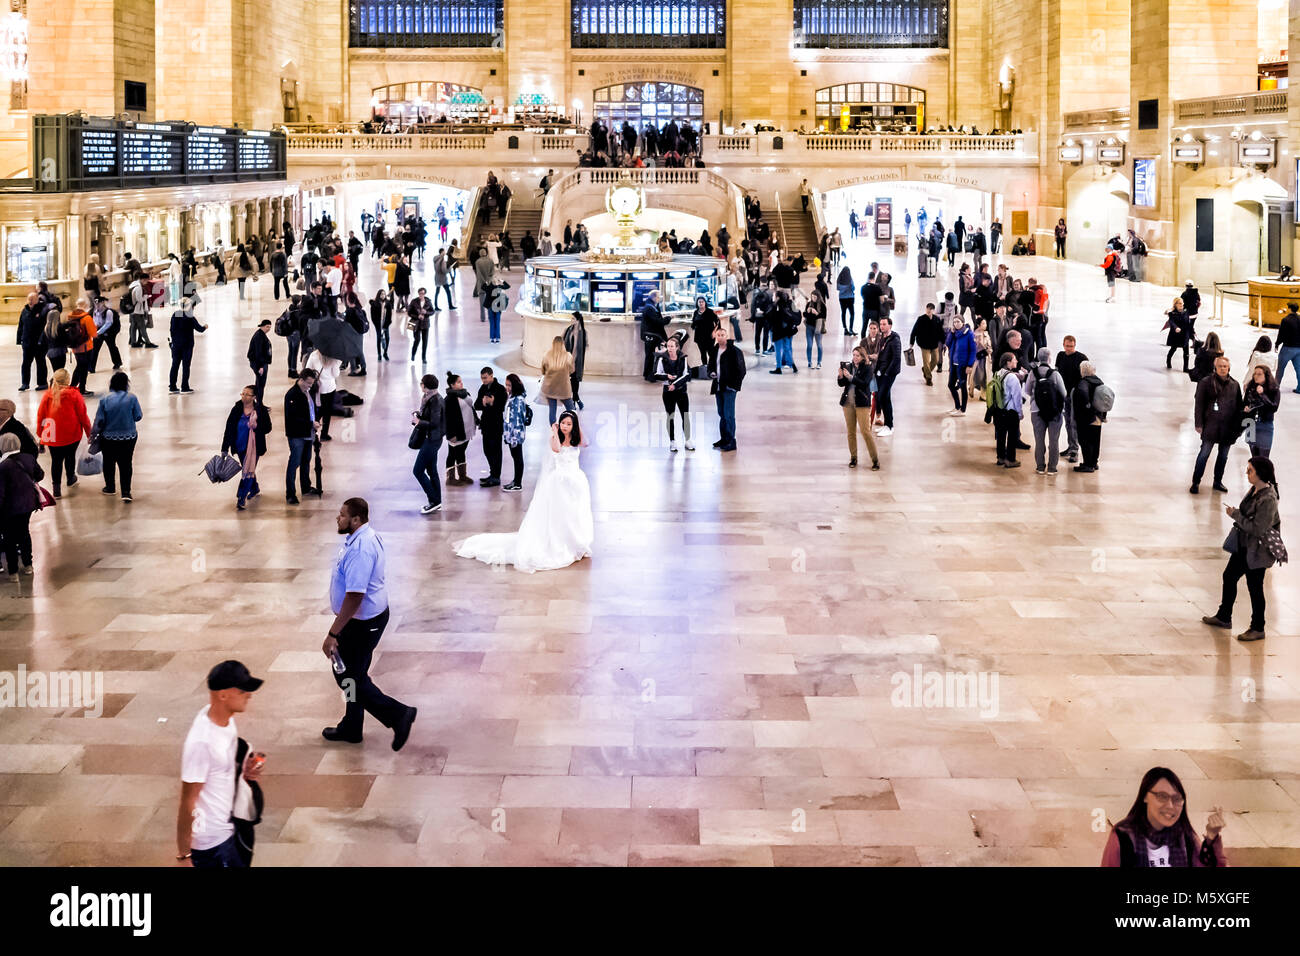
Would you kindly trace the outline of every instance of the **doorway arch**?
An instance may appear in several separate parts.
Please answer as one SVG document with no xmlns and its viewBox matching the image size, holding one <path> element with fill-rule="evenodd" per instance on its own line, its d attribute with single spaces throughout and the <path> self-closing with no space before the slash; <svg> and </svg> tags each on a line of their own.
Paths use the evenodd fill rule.
<svg viewBox="0 0 1300 956">
<path fill-rule="evenodd" d="M 1067 256 L 1072 259 L 1098 263 L 1105 243 L 1115 235 L 1125 235 L 1130 207 L 1131 184 L 1126 176 L 1111 167 L 1094 164 L 1078 169 L 1066 183 Z"/>
<path fill-rule="evenodd" d="M 687 122 L 698 131 L 703 127 L 703 90 L 699 87 L 659 80 L 644 80 L 598 88 L 593 91 L 594 114 L 612 130 L 618 130 L 625 121 L 641 133 L 648 124 L 661 128 L 671 120 L 680 125 Z"/>
<path fill-rule="evenodd" d="M 815 96 L 816 126 L 824 130 L 830 130 L 904 126 L 913 130 L 924 129 L 926 94 L 925 89 L 899 84 L 880 82 L 856 82 L 817 89 Z M 847 127 L 841 120 L 847 116 Z"/>
<path fill-rule="evenodd" d="M 467 107 L 485 105 L 485 100 L 481 89 L 453 82 L 422 80 L 391 84 L 372 89 L 371 107 L 374 117 L 405 123 L 419 122 L 422 115 L 427 121 L 437 120 L 441 116 L 461 112 Z"/>
</svg>

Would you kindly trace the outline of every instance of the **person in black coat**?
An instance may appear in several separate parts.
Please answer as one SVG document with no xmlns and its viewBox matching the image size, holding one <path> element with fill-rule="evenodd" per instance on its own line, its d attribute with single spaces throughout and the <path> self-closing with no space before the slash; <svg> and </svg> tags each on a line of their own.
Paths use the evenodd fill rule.
<svg viewBox="0 0 1300 956">
<path fill-rule="evenodd" d="M 733 451 L 737 449 L 736 438 L 735 398 L 741 388 L 746 371 L 745 363 L 742 352 L 726 335 L 725 330 L 719 327 L 714 332 L 715 351 L 713 360 L 709 367 L 709 373 L 712 380 L 710 393 L 714 395 L 719 418 L 720 439 L 712 446 L 722 451 Z"/>
<path fill-rule="evenodd" d="M 693 338 L 701 357 L 701 364 L 706 365 L 710 364 L 714 352 L 713 331 L 721 326 L 720 319 L 714 310 L 708 306 L 706 298 L 699 295 L 696 300 L 696 309 L 691 319 Z"/>
<path fill-rule="evenodd" d="M 892 435 L 893 421 L 893 414 L 891 388 L 901 370 L 902 358 L 901 338 L 893 329 L 892 320 L 886 316 L 880 320 L 881 342 L 876 362 L 877 398 L 878 406 L 883 416 L 884 424 L 878 435 Z"/>
<path fill-rule="evenodd" d="M 1192 336 L 1192 326 L 1182 298 L 1174 299 L 1172 307 L 1167 313 L 1166 327 L 1168 331 L 1166 343 L 1168 350 L 1166 360 L 1166 369 L 1172 369 L 1172 357 L 1181 348 L 1184 374 L 1189 372 L 1189 349 Z"/>
<path fill-rule="evenodd" d="M 1214 359 L 1214 373 L 1199 380 L 1195 394 L 1194 413 L 1195 429 L 1202 442 L 1195 463 L 1190 493 L 1197 494 L 1211 452 L 1217 444 L 1218 450 L 1214 470 L 1213 490 L 1224 492 L 1228 490 L 1222 483 L 1231 447 L 1240 436 L 1243 418 L 1243 397 L 1240 385 L 1230 374 L 1230 361 L 1221 353 Z"/>
<path fill-rule="evenodd" d="M 644 347 L 644 358 L 643 377 L 646 382 L 656 382 L 654 375 L 655 351 L 667 339 L 666 324 L 659 302 L 659 290 L 654 290 L 650 294 L 641 314 L 641 335 Z"/>
<path fill-rule="evenodd" d="M 15 403 L 9 399 L 0 399 L 0 436 L 11 433 L 19 438 L 21 452 L 37 457 L 42 449 L 29 429 L 15 417 L 16 411 Z"/>
<path fill-rule="evenodd" d="M 191 393 L 189 378 L 194 345 L 194 332 L 206 332 L 208 326 L 200 324 L 194 317 L 190 298 L 183 298 L 180 309 L 173 313 L 170 324 L 170 342 L 172 357 L 169 376 L 170 392 L 177 393 L 177 371 L 182 370 L 182 384 L 179 391 L 183 393 Z"/>
<path fill-rule="evenodd" d="M 0 436 L 0 533 L 3 537 L 7 572 L 12 582 L 19 580 L 19 559 L 22 563 L 22 574 L 32 574 L 32 545 L 29 528 L 30 514 L 41 506 L 36 484 L 45 474 L 34 456 L 21 450 L 21 443 L 17 434 L 7 433 Z"/>
<path fill-rule="evenodd" d="M 247 500 L 261 493 L 254 473 L 257 463 L 266 453 L 266 435 L 272 431 L 272 422 L 268 411 L 262 403 L 258 401 L 252 386 L 246 386 L 241 392 L 241 399 L 234 404 L 225 425 L 221 450 L 222 454 L 230 453 L 239 458 L 244 467 L 237 491 L 237 509 L 243 512 Z M 248 454 L 247 430 L 241 443 L 241 422 L 252 428 L 254 441 L 255 454 Z"/>
<path fill-rule="evenodd" d="M 291 298 L 292 294 L 288 281 L 288 255 L 285 251 L 282 242 L 277 242 L 274 250 L 271 254 L 269 264 L 271 274 L 273 278 L 273 291 L 274 299 L 279 300 L 281 286 L 283 286 L 286 298 Z"/>
<path fill-rule="evenodd" d="M 259 402 L 264 401 L 264 391 L 272 358 L 272 347 L 269 334 L 272 324 L 271 320 L 263 319 L 251 338 L 246 357 L 255 376 L 255 392 Z"/>
<path fill-rule="evenodd" d="M 22 347 L 21 372 L 21 385 L 18 391 L 25 391 L 30 387 L 31 367 L 35 362 L 37 381 L 37 390 L 44 390 L 48 387 L 47 382 L 48 371 L 46 361 L 46 352 L 49 347 L 45 339 L 44 329 L 45 325 L 43 312 L 37 294 L 34 292 L 29 294 L 20 315 L 17 328 L 16 344 Z"/>
<path fill-rule="evenodd" d="M 1183 307 L 1189 316 L 1194 320 L 1199 313 L 1199 308 L 1201 301 L 1200 293 L 1191 280 L 1186 282 L 1185 287 L 1180 297 L 1183 302 Z"/>
<path fill-rule="evenodd" d="M 481 371 L 481 385 L 473 406 L 478 415 L 484 453 L 489 464 L 490 474 L 479 482 L 481 487 L 492 487 L 500 484 L 505 412 L 509 396 L 505 388 L 495 377 L 492 369 L 485 366 Z"/>
<path fill-rule="evenodd" d="M 388 361 L 388 348 L 390 337 L 390 329 L 393 319 L 393 298 L 386 293 L 381 287 L 370 302 L 370 321 L 376 337 L 376 355 L 378 360 Z"/>
<path fill-rule="evenodd" d="M 284 399 L 284 425 L 290 453 L 286 473 L 286 499 L 289 504 L 298 504 L 299 500 L 296 494 L 295 472 L 299 477 L 304 496 L 312 494 L 321 495 L 321 490 L 311 487 L 309 469 L 313 444 L 320 429 L 319 414 L 314 391 L 317 381 L 317 375 L 313 369 L 304 369 L 300 374 L 297 381 L 287 392 Z"/>
</svg>

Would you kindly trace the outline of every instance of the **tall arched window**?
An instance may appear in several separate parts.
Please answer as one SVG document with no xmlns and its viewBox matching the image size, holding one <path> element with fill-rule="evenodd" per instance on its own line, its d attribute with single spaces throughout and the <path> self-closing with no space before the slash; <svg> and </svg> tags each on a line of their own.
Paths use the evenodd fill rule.
<svg viewBox="0 0 1300 956">
<path fill-rule="evenodd" d="M 948 44 L 948 0 L 793 0 L 794 43 L 798 47 L 817 49 L 913 48 L 946 48 Z"/>
</svg>

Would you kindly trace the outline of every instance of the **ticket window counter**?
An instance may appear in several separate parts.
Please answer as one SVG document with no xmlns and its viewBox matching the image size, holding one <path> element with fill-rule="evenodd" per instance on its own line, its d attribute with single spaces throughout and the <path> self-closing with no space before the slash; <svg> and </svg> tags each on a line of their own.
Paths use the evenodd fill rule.
<svg viewBox="0 0 1300 956">
<path fill-rule="evenodd" d="M 587 312 L 591 310 L 591 303 L 588 288 L 587 275 L 583 273 L 574 273 L 561 271 L 558 281 L 559 291 L 559 311 L 566 312 L 580 311 Z"/>
</svg>

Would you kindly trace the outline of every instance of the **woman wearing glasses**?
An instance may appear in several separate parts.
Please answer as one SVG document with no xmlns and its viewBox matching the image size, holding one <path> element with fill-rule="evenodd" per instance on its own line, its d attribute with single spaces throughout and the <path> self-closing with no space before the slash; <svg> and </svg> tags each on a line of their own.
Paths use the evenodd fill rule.
<svg viewBox="0 0 1300 956">
<path fill-rule="evenodd" d="M 1197 836 L 1188 818 L 1185 789 L 1176 774 L 1167 768 L 1154 767 L 1143 777 L 1136 800 L 1125 818 L 1114 825 L 1103 852 L 1101 866 L 1126 868 L 1223 867 L 1228 865 L 1220 836 L 1224 824 L 1221 808 L 1213 806 L 1207 819 L 1204 840 Z"/>
</svg>

